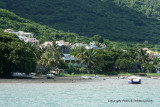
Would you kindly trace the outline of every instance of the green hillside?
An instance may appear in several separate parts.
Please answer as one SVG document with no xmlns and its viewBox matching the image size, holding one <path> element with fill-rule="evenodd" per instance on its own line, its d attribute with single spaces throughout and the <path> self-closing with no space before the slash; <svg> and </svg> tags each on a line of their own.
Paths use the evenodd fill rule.
<svg viewBox="0 0 160 107">
<path fill-rule="evenodd" d="M 160 19 L 160 0 L 114 0 L 116 4 L 117 5 L 121 7 L 127 7 L 142 13 L 146 15 L 147 17 L 152 18 Z"/>
<path fill-rule="evenodd" d="M 148 7 L 144 8 L 145 4 L 147 0 L 110 0 L 53 0 L 16 0 L 16 2 L 13 0 L 0 0 L 0 7 L 7 9 L 15 13 L 20 16 L 34 21 L 41 24 L 49 26 L 56 29 L 62 30 L 66 32 L 73 32 L 82 35 L 90 37 L 97 34 L 102 36 L 105 38 L 116 41 L 129 41 L 144 42 L 146 39 L 150 43 L 156 43 L 160 42 L 160 31 L 159 33 L 160 27 L 160 21 L 155 19 L 152 17 L 148 17 L 147 11 Z M 131 1 L 136 3 L 132 6 L 130 6 Z M 157 9 L 154 13 L 158 12 L 158 7 Z M 150 2 L 151 0 L 148 0 L 148 5 Z M 154 4 L 150 4 L 151 8 Z"/>
<path fill-rule="evenodd" d="M 47 40 L 53 40 L 53 41 L 62 39 L 73 43 L 73 42 L 77 42 L 84 41 L 84 42 L 88 40 L 87 37 L 79 36 L 78 34 L 72 33 L 66 32 L 68 33 L 58 30 L 42 25 L 36 23 L 32 21 L 28 20 L 25 19 L 20 17 L 9 11 L 4 9 L 0 9 L 0 29 L 9 29 L 7 28 L 13 29 L 17 31 L 21 31 L 30 32 L 34 34 L 36 38 L 40 40 L 42 42 L 46 41 Z"/>
</svg>

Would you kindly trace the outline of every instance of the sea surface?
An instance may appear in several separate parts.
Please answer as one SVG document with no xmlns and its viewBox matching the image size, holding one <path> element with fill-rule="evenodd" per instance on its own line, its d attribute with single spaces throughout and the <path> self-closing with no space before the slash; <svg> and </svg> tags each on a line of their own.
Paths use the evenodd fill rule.
<svg viewBox="0 0 160 107">
<path fill-rule="evenodd" d="M 158 79 L 142 78 L 142 84 L 129 84 L 127 83 L 127 79 L 107 78 L 106 77 L 104 81 L 102 78 L 100 78 L 96 80 L 92 80 L 92 82 L 88 82 L 66 83 L 0 83 L 0 107 L 160 107 L 160 79 Z"/>
</svg>

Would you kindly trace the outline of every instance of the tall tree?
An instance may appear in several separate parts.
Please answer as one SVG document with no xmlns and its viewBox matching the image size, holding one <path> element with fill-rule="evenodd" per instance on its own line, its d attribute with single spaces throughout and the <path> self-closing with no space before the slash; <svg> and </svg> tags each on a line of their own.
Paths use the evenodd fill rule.
<svg viewBox="0 0 160 107">
<path fill-rule="evenodd" d="M 143 64 L 147 62 L 148 60 L 148 55 L 145 50 L 141 49 L 137 50 L 136 54 L 137 52 L 137 57 L 136 57 L 139 62 Z"/>
<path fill-rule="evenodd" d="M 36 67 L 36 62 L 35 57 L 32 51 L 31 50 L 23 41 L 19 40 L 17 36 L 12 34 L 5 33 L 0 31 L 0 60 L 0 68 L 1 70 L 0 77 L 4 77 L 8 78 L 11 77 L 12 73 L 15 72 L 20 72 L 28 74 L 31 72 L 34 72 Z"/>
<path fill-rule="evenodd" d="M 97 58 L 95 50 L 91 49 L 90 49 L 88 50 L 87 50 L 80 54 L 82 55 L 79 56 L 81 60 L 82 65 L 83 64 L 87 64 L 89 72 L 92 73 L 94 71 L 95 73 L 94 69 L 95 70 L 97 62 Z"/>
</svg>

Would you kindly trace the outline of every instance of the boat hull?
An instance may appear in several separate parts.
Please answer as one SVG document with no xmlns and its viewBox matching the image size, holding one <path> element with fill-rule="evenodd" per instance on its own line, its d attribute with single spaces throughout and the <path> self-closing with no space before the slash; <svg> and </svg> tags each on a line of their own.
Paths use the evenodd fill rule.
<svg viewBox="0 0 160 107">
<path fill-rule="evenodd" d="M 54 77 L 47 77 L 47 79 L 54 79 Z"/>
<path fill-rule="evenodd" d="M 141 80 L 137 81 L 128 80 L 128 84 L 141 84 Z"/>
<path fill-rule="evenodd" d="M 54 79 L 55 77 L 56 76 L 52 74 L 48 74 L 46 75 L 47 79 Z"/>
<path fill-rule="evenodd" d="M 130 76 L 132 77 L 128 77 L 128 84 L 141 84 L 141 77 L 140 77 Z"/>
</svg>

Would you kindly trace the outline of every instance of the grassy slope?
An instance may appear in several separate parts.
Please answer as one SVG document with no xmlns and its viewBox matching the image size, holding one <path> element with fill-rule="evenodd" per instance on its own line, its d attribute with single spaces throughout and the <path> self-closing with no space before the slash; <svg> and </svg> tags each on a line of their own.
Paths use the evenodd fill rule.
<svg viewBox="0 0 160 107">
<path fill-rule="evenodd" d="M 7 28 L 13 29 L 19 31 L 17 30 L 27 31 L 25 32 L 30 32 L 34 33 L 36 38 L 40 39 L 41 42 L 44 42 L 46 40 L 57 40 L 62 39 L 66 40 L 70 42 L 74 42 L 79 41 L 83 39 L 86 39 L 86 37 L 83 37 L 78 35 L 74 33 L 67 33 L 60 30 L 58 30 L 42 25 L 36 23 L 32 21 L 24 19 L 9 11 L 4 9 L 0 9 L 0 29 L 9 29 Z"/>
<path fill-rule="evenodd" d="M 159 33 L 160 26 L 160 22 L 157 20 L 153 19 L 149 19 L 141 13 L 138 13 L 136 10 L 128 8 L 122 8 L 118 6 L 113 2 L 115 0 L 59 0 L 54 0 L 54 2 L 51 0 L 35 0 L 37 1 L 29 0 L 16 0 L 16 4 L 14 0 L 0 0 L 1 4 L 0 7 L 8 9 L 25 18 L 33 20 L 41 24 L 44 24 L 50 26 L 54 28 L 63 30 L 67 32 L 68 31 L 74 32 L 79 34 L 82 35 L 88 36 L 92 36 L 96 34 L 102 35 L 102 36 L 111 40 L 120 41 L 132 41 L 145 42 L 143 41 L 147 40 L 150 42 L 157 43 L 160 41 L 159 39 L 160 31 Z"/>
</svg>

